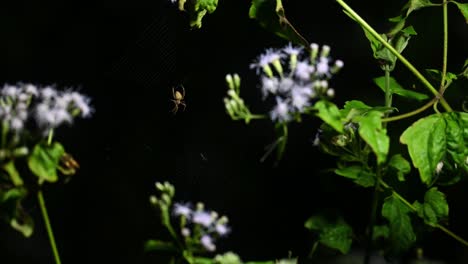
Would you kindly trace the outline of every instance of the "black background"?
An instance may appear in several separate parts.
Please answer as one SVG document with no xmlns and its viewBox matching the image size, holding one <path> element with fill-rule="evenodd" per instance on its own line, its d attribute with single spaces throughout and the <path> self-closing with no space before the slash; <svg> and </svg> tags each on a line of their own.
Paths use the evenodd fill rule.
<svg viewBox="0 0 468 264">
<path fill-rule="evenodd" d="M 259 163 L 265 147 L 274 140 L 273 125 L 266 121 L 254 122 L 247 126 L 243 123 L 231 121 L 225 112 L 222 100 L 227 89 L 224 80 L 225 73 L 238 72 L 242 78 L 242 95 L 254 112 L 268 111 L 261 103 L 254 73 L 248 69 L 249 63 L 267 47 L 283 47 L 286 42 L 263 29 L 255 21 L 248 18 L 249 1 L 220 1 L 217 12 L 204 18 L 201 30 L 189 30 L 187 17 L 167 1 L 35 1 L 20 0 L 0 2 L 0 79 L 2 83 L 30 82 L 38 84 L 55 84 L 59 87 L 74 87 L 91 97 L 95 113 L 91 119 L 76 122 L 72 128 L 65 127 L 58 130 L 56 140 L 61 141 L 80 163 L 81 169 L 69 184 L 47 185 L 45 195 L 63 263 L 159 263 L 156 255 L 143 253 L 142 246 L 146 239 L 167 237 L 159 223 L 159 218 L 149 205 L 147 197 L 155 192 L 154 182 L 168 180 L 176 186 L 178 201 L 204 201 L 207 207 L 228 215 L 233 231 L 229 237 L 219 242 L 220 251 L 231 250 L 237 252 L 246 260 L 262 260 L 287 257 L 289 250 L 293 255 L 305 255 L 312 243 L 302 224 L 307 217 L 324 209 L 339 210 L 361 235 L 369 219 L 371 190 L 365 190 L 323 170 L 334 166 L 333 159 L 322 154 L 311 145 L 319 122 L 309 118 L 290 127 L 290 136 L 284 160 L 274 169 L 272 159 Z M 362 99 L 369 104 L 382 104 L 383 96 L 373 85 L 371 79 L 382 74 L 373 60 L 369 45 L 360 28 L 345 15 L 334 1 L 288 1 L 284 0 L 287 17 L 309 41 L 332 46 L 332 56 L 345 61 L 345 68 L 333 81 L 338 105 L 349 99 Z M 32 196 L 25 205 L 36 220 L 35 234 L 27 240 L 3 223 L 0 227 L 0 263 L 53 263 L 47 237 L 36 201 Z M 441 9 L 433 8 L 416 13 L 411 20 L 418 33 L 405 52 L 418 68 L 439 68 L 441 63 L 442 22 Z M 381 32 L 388 28 L 386 19 L 397 15 L 404 1 L 367 1 L 349 0 L 349 4 Z M 458 72 L 467 56 L 468 28 L 455 8 L 450 6 L 450 39 L 449 70 Z M 434 231 L 417 243 L 425 248 L 426 255 L 453 263 L 462 263 L 467 250 L 440 232 Z M 468 237 L 465 196 L 466 182 L 446 189 L 451 207 L 450 227 L 464 237 Z M 186 87 L 186 111 L 171 115 L 171 87 L 180 84 Z M 448 99 L 458 110 L 466 93 L 466 82 L 461 82 L 448 90 Z M 395 74 L 408 84 L 419 84 L 403 66 L 398 65 Z M 420 199 L 423 191 L 414 179 L 414 189 L 401 189 L 411 199 Z M 394 99 L 402 112 L 415 108 L 415 103 L 402 99 Z M 389 129 L 397 135 L 412 119 L 399 124 L 390 124 Z"/>
</svg>

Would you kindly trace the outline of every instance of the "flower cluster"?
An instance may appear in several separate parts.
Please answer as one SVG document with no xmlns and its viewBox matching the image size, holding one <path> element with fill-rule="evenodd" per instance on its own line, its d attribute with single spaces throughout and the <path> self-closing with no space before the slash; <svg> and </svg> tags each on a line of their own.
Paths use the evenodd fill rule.
<svg viewBox="0 0 468 264">
<path fill-rule="evenodd" d="M 260 75 L 262 95 L 264 100 L 269 96 L 274 97 L 275 105 L 270 112 L 270 117 L 273 121 L 286 122 L 290 121 L 298 114 L 302 113 L 310 106 L 314 98 L 323 97 L 334 97 L 334 90 L 329 85 L 328 80 L 343 67 L 343 63 L 340 59 L 333 62 L 329 55 L 330 51 L 330 47 L 324 44 L 321 48 L 316 44 L 310 44 L 310 53 L 306 54 L 303 48 L 299 47 L 295 47 L 290 44 L 280 50 L 269 49 L 258 57 L 256 61 L 250 65 Z"/>
<path fill-rule="evenodd" d="M 0 120 L 2 120 L 2 125 L 8 127 L 8 129 L 17 133 L 21 132 L 25 127 L 29 119 L 34 120 L 36 124 L 42 131 L 47 133 L 51 129 L 53 129 L 65 123 L 72 123 L 75 116 L 88 117 L 92 114 L 92 110 L 89 104 L 89 98 L 77 92 L 71 91 L 59 91 L 49 86 L 40 88 L 31 84 L 19 84 L 15 85 L 5 85 L 0 90 Z"/>
<path fill-rule="evenodd" d="M 227 224 L 229 219 L 225 216 L 218 217 L 220 216 L 214 211 L 207 211 L 202 203 L 198 203 L 194 210 L 190 204 L 175 203 L 173 209 L 173 215 L 180 217 L 181 223 L 181 228 L 180 232 L 187 242 L 197 244 L 199 243 L 205 250 L 212 252 L 216 250 L 215 240 L 218 238 L 226 235 L 231 231 Z"/>
</svg>

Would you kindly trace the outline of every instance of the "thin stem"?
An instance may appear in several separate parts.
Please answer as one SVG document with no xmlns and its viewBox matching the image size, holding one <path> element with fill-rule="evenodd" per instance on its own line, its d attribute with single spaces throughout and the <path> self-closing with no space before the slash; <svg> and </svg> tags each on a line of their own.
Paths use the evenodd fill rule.
<svg viewBox="0 0 468 264">
<path fill-rule="evenodd" d="M 47 211 L 43 194 L 41 190 L 39 190 L 37 194 L 38 199 L 41 210 L 42 216 L 44 220 L 45 225 L 47 232 L 54 257 L 55 261 L 56 264 L 60 264 L 61 262 L 59 254 L 57 248 L 52 228 Z"/>
<path fill-rule="evenodd" d="M 426 88 L 430 90 L 441 103 L 444 108 L 449 112 L 453 111 L 449 104 L 446 101 L 439 93 L 423 75 L 404 57 L 396 50 L 386 41 L 364 20 L 352 9 L 342 0 L 336 0 L 353 19 L 358 23 L 375 38 L 380 42 L 406 66 L 423 84 Z"/>
<path fill-rule="evenodd" d="M 391 187 L 386 183 L 382 180 L 380 180 L 381 185 L 385 188 L 391 190 L 392 194 L 402 202 L 409 208 L 414 212 L 417 212 L 417 210 L 415 206 L 414 206 L 399 194 Z M 431 226 L 439 229 L 462 244 L 468 247 L 468 242 L 445 227 L 439 224 L 434 224 L 436 225 L 431 225 Z"/>
<path fill-rule="evenodd" d="M 447 1 L 445 0 L 443 2 L 443 28 L 444 34 L 443 32 L 444 37 L 443 42 L 443 56 L 442 73 L 440 86 L 439 91 L 440 95 L 444 95 L 443 94 L 446 88 L 445 84 L 447 71 L 448 48 L 448 14 Z"/>
<path fill-rule="evenodd" d="M 47 141 L 47 145 L 51 145 L 53 137 L 54 131 L 53 129 L 50 129 L 48 135 Z"/>
<path fill-rule="evenodd" d="M 370 259 L 372 247 L 373 237 L 373 228 L 376 222 L 379 197 L 379 193 L 381 178 L 381 170 L 380 166 L 377 166 L 376 177 L 377 175 L 377 180 L 376 184 L 374 188 L 374 191 L 372 203 L 371 214 L 369 227 L 368 234 L 368 239 L 365 253 L 364 264 L 368 264 L 370 263 Z"/>
<path fill-rule="evenodd" d="M 432 106 L 437 100 L 434 98 L 423 106 L 417 109 L 407 113 L 401 115 L 385 118 L 382 119 L 382 122 L 390 122 L 399 120 L 407 118 L 420 113 Z"/>
<path fill-rule="evenodd" d="M 392 92 L 390 88 L 390 71 L 386 70 L 385 71 L 385 106 L 387 107 L 391 107 L 392 105 Z"/>
</svg>

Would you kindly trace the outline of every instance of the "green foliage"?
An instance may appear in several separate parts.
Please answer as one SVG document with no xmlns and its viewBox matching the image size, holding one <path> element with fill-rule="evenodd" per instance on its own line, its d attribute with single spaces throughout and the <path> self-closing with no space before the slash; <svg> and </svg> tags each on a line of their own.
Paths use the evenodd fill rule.
<svg viewBox="0 0 468 264">
<path fill-rule="evenodd" d="M 392 77 L 390 77 L 390 85 L 389 87 L 392 94 L 396 94 L 406 98 L 418 100 L 419 101 L 424 100 L 429 98 L 427 95 L 413 91 L 405 89 Z M 385 92 L 385 76 L 383 76 L 373 79 L 374 83 L 384 92 Z"/>
<path fill-rule="evenodd" d="M 433 226 L 437 225 L 440 221 L 447 218 L 449 213 L 449 207 L 445 198 L 445 196 L 442 192 L 438 191 L 435 186 L 427 191 L 424 197 L 424 203 L 422 204 L 416 201 L 413 205 L 417 210 L 417 213 L 419 217 L 423 218 L 426 224 Z"/>
<path fill-rule="evenodd" d="M 355 165 L 351 166 L 337 169 L 335 171 L 336 174 L 347 178 L 353 179 L 355 183 L 361 186 L 366 187 L 370 187 L 375 185 L 375 177 L 376 177 L 374 172 L 361 166 Z"/>
<path fill-rule="evenodd" d="M 350 249 L 352 242 L 352 229 L 343 219 L 339 218 L 331 220 L 321 215 L 310 217 L 305 223 L 305 227 L 311 231 L 318 233 L 318 241 L 322 244 L 330 248 L 335 249 L 339 251 L 344 254 L 348 253 Z"/>
<path fill-rule="evenodd" d="M 179 10 L 186 11 L 189 15 L 190 23 L 190 27 L 195 28 L 202 28 L 202 20 L 204 16 L 208 13 L 209 14 L 213 13 L 217 9 L 218 0 L 179 0 Z"/>
<path fill-rule="evenodd" d="M 54 142 L 50 145 L 45 142 L 40 142 L 34 146 L 32 153 L 28 156 L 28 165 L 32 173 L 37 176 L 40 184 L 46 181 L 49 182 L 55 182 L 58 180 L 57 171 L 61 158 L 65 152 L 63 147 L 59 142 Z"/>
<path fill-rule="evenodd" d="M 336 130 L 338 132 L 342 133 L 344 128 L 342 123 L 340 111 L 336 105 L 328 101 L 322 100 L 321 100 L 316 103 L 315 103 L 314 107 L 318 112 L 315 114 L 326 123 Z"/>
<path fill-rule="evenodd" d="M 409 214 L 411 211 L 409 207 L 401 201 L 394 195 L 389 195 L 384 201 L 382 208 L 382 216 L 388 220 L 389 224 L 389 240 L 392 246 L 391 253 L 398 254 L 403 252 L 409 249 L 413 244 L 416 240 L 416 236 L 413 230 Z"/>
<path fill-rule="evenodd" d="M 460 169 L 467 171 L 467 165 L 464 160 L 468 155 L 468 133 L 465 128 L 468 127 L 468 114 L 460 112 L 450 112 L 452 113 L 436 114 L 428 116 L 419 120 L 406 129 L 400 138 L 401 143 L 408 145 L 408 150 L 414 167 L 419 170 L 421 181 L 429 185 L 433 182 L 436 171 L 437 164 L 445 159 L 455 162 Z"/>
<path fill-rule="evenodd" d="M 370 146 L 374 153 L 377 157 L 377 162 L 382 165 L 386 160 L 387 155 L 389 150 L 389 146 L 390 140 L 386 133 L 386 129 L 382 126 L 382 122 L 381 118 L 383 115 L 383 113 L 378 111 L 371 111 L 364 115 L 359 118 L 359 134 L 364 141 Z"/>
<path fill-rule="evenodd" d="M 145 252 L 158 251 L 167 251 L 171 252 L 176 251 L 178 250 L 176 246 L 171 242 L 169 242 L 158 240 L 157 240 L 152 239 L 145 242 L 144 249 Z"/>
<path fill-rule="evenodd" d="M 22 234 L 26 237 L 30 237 L 33 233 L 34 223 L 31 217 L 23 208 L 21 202 L 26 198 L 27 194 L 27 189 L 21 186 L 22 187 L 16 187 L 5 189 L 0 188 L 0 210 L 2 213 L 2 215 L 12 228 L 16 230 Z"/>
<path fill-rule="evenodd" d="M 379 61 L 380 66 L 382 70 L 387 71 L 392 71 L 394 70 L 397 59 L 398 58 L 375 37 L 369 32 L 364 28 L 363 28 L 365 35 L 370 42 L 373 53 L 374 58 Z M 400 53 L 405 49 L 411 37 L 417 34 L 412 26 L 405 28 L 400 28 L 403 26 L 401 24 L 397 24 L 397 28 L 392 28 L 388 34 L 381 34 L 381 37 L 386 41 Z"/>
<path fill-rule="evenodd" d="M 375 225 L 373 228 L 373 240 L 376 240 L 380 238 L 387 239 L 390 235 L 390 230 L 388 225 Z"/>
<path fill-rule="evenodd" d="M 8 174 L 11 181 L 14 185 L 15 186 L 21 186 L 23 185 L 23 181 L 16 168 L 14 161 L 9 161 L 3 165 L 3 170 Z"/>
<path fill-rule="evenodd" d="M 433 79 L 440 83 L 440 82 L 442 78 L 442 72 L 438 70 L 434 69 L 426 69 L 426 71 L 432 79 Z M 455 80 L 457 79 L 457 75 L 453 73 L 449 72 L 447 72 L 445 78 L 445 82 L 446 82 L 444 86 L 447 87 Z"/>
<path fill-rule="evenodd" d="M 425 7 L 435 6 L 437 4 L 433 4 L 430 0 L 409 0 L 405 6 L 403 7 L 403 11 L 406 10 L 406 18 L 411 13 L 414 11 L 418 10 Z"/>
<path fill-rule="evenodd" d="M 294 43 L 302 45 L 308 47 L 309 45 L 308 41 L 303 37 L 299 33 L 288 20 L 285 15 L 285 11 L 282 4 L 281 0 L 253 0 L 250 8 L 249 13 L 250 18 L 257 20 L 261 26 L 272 32 L 278 36 Z"/>
<path fill-rule="evenodd" d="M 449 1 L 452 3 L 456 4 L 456 5 L 461 13 L 464 17 L 467 24 L 468 24 L 468 3 L 461 3 L 454 1 Z"/>
<path fill-rule="evenodd" d="M 403 181 L 406 179 L 403 177 L 411 171 L 411 166 L 409 162 L 400 154 L 397 154 L 392 156 L 388 163 L 389 168 L 394 171 L 396 172 L 399 181 Z"/>
</svg>

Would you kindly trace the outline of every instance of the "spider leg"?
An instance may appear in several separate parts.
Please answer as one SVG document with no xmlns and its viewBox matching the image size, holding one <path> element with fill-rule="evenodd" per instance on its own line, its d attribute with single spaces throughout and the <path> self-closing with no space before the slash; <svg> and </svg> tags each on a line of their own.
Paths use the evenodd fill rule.
<svg viewBox="0 0 468 264">
<path fill-rule="evenodd" d="M 185 89 L 183 85 L 181 85 L 182 93 L 182 98 L 186 97 L 185 96 Z"/>
<path fill-rule="evenodd" d="M 172 94 L 174 99 L 176 97 L 175 92 L 175 90 L 173 86 L 172 89 Z"/>
<path fill-rule="evenodd" d="M 183 111 L 185 111 L 186 105 L 185 103 L 181 101 L 180 104 L 181 105 L 183 106 Z"/>
</svg>

